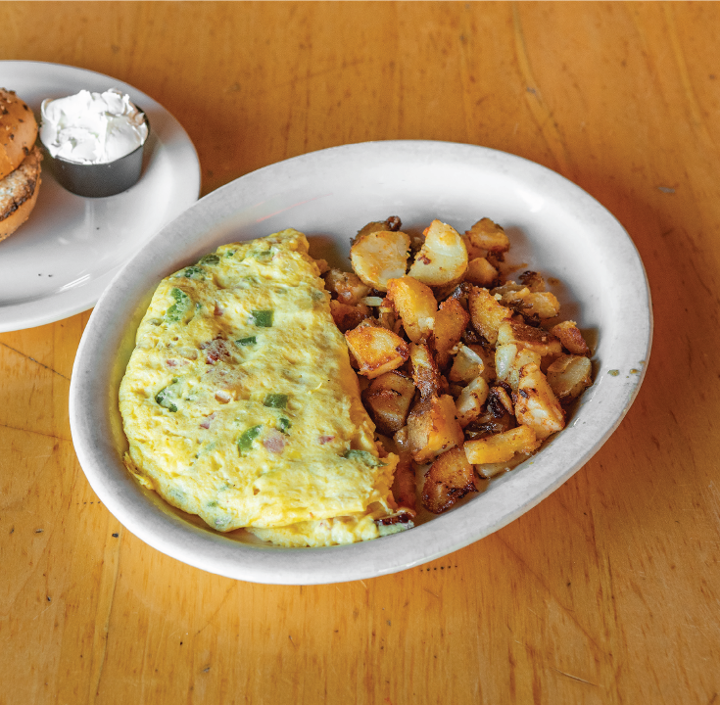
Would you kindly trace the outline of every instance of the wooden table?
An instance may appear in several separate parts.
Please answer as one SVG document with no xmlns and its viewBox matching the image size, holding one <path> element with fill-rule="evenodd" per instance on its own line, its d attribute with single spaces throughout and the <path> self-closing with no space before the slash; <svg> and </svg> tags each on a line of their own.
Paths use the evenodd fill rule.
<svg viewBox="0 0 720 705">
<path fill-rule="evenodd" d="M 397 575 L 345 584 L 311 587 L 269 587 L 215 577 L 166 557 L 135 538 L 98 502 L 75 459 L 68 421 L 67 400 L 73 360 L 89 312 L 45 326 L 0 335 L 0 704 L 99 703 L 366 703 L 720 703 L 720 404 L 720 64 L 717 47 L 720 7 L 714 3 L 162 3 L 3 3 L 1 58 L 65 63 L 113 75 L 152 96 L 179 118 L 200 152 L 204 194 L 261 166 L 317 149 L 366 140 L 413 138 L 466 142 L 504 150 L 544 164 L 575 181 L 615 214 L 635 241 L 646 266 L 654 298 L 656 327 L 652 361 L 638 399 L 618 430 L 595 457 L 550 498 L 501 531 L 452 555 Z"/>
</svg>

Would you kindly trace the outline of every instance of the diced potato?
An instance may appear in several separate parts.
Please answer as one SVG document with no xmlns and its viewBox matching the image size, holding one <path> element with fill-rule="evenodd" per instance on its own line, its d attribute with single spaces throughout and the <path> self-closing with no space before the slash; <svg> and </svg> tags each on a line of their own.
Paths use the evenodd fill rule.
<svg viewBox="0 0 720 705">
<path fill-rule="evenodd" d="M 501 412 L 504 410 L 508 415 L 513 416 L 515 412 L 513 402 L 509 392 L 503 385 L 498 385 L 490 388 L 488 399 L 490 406 L 494 406 L 496 409 L 495 413 Z"/>
<path fill-rule="evenodd" d="M 470 315 L 473 325 L 479 334 L 485 338 L 489 343 L 494 344 L 498 338 L 498 331 L 502 323 L 510 319 L 512 315 L 512 311 L 498 302 L 486 288 L 474 287 L 470 291 L 468 301 Z"/>
<path fill-rule="evenodd" d="M 381 231 L 397 231 L 401 229 L 401 219 L 397 216 L 390 216 L 384 221 L 373 221 L 366 224 L 357 234 L 353 241 L 353 242 L 369 234 Z"/>
<path fill-rule="evenodd" d="M 551 333 L 559 339 L 565 349 L 572 354 L 577 355 L 590 355 L 590 350 L 579 329 L 574 321 L 565 321 L 556 325 L 551 329 Z"/>
<path fill-rule="evenodd" d="M 435 286 L 443 286 L 461 281 L 467 269 L 468 263 L 468 253 L 462 238 L 454 228 L 437 220 L 433 220 L 431 224 L 424 232 L 425 238 L 424 244 L 416 255 L 409 271 L 409 275 L 428 285 Z"/>
<path fill-rule="evenodd" d="M 558 299 L 550 292 L 540 292 L 532 293 L 529 288 L 525 287 L 518 292 L 509 292 L 503 297 L 503 301 L 510 305 L 515 304 L 520 304 L 522 308 L 522 315 L 536 315 L 541 319 L 547 319 L 552 318 L 558 315 L 560 311 L 560 305 Z"/>
<path fill-rule="evenodd" d="M 591 361 L 586 357 L 581 355 L 562 355 L 547 368 L 547 379 L 554 392 L 559 399 L 576 398 L 588 387 L 592 384 L 591 374 L 592 370 Z"/>
<path fill-rule="evenodd" d="M 382 301 L 382 302 L 378 308 L 377 317 L 378 321 L 382 327 L 384 327 L 390 330 L 394 330 L 397 320 L 392 302 L 386 297 Z"/>
<path fill-rule="evenodd" d="M 497 253 L 503 253 L 509 250 L 509 240 L 503 228 L 488 218 L 483 218 L 475 224 L 464 234 L 474 248 L 481 250 Z"/>
<path fill-rule="evenodd" d="M 559 340 L 555 336 L 540 328 L 536 328 L 517 321 L 503 321 L 499 327 L 497 341 L 498 345 L 513 343 L 519 348 L 525 348 L 534 351 L 542 357 L 561 355 L 562 347 Z"/>
<path fill-rule="evenodd" d="M 365 284 L 381 291 L 387 291 L 387 281 L 396 278 L 403 277 L 407 270 L 408 253 L 410 248 L 410 239 L 408 235 L 400 231 L 381 230 L 357 236 L 352 246 L 350 254 L 354 271 Z"/>
<path fill-rule="evenodd" d="M 522 273 L 519 277 L 520 282 L 529 289 L 532 293 L 545 291 L 546 285 L 543 276 L 537 272 L 528 270 Z"/>
<path fill-rule="evenodd" d="M 464 439 L 462 430 L 456 419 L 456 411 L 454 399 L 449 395 L 427 397 L 415 406 L 408 416 L 408 438 L 411 452 L 415 461 L 419 463 L 428 462 L 444 451 L 456 446 L 462 445 Z"/>
<path fill-rule="evenodd" d="M 519 378 L 515 406 L 515 415 L 519 424 L 531 427 L 535 432 L 538 439 L 544 439 L 553 433 L 562 430 L 566 424 L 563 410 L 546 377 L 537 365 L 531 363 L 521 368 Z"/>
<path fill-rule="evenodd" d="M 433 462 L 426 475 L 422 493 L 422 503 L 432 513 L 439 514 L 450 508 L 460 499 L 469 493 L 477 491 L 474 479 L 474 469 L 468 461 L 462 448 L 456 447 L 443 453 Z"/>
<path fill-rule="evenodd" d="M 363 400 L 371 415 L 380 433 L 387 435 L 392 435 L 404 426 L 416 391 L 413 381 L 400 372 L 396 371 L 389 371 L 375 378 L 363 393 Z"/>
<path fill-rule="evenodd" d="M 396 468 L 391 490 L 394 498 L 399 508 L 409 510 L 414 514 L 416 511 L 416 486 L 415 467 L 409 452 L 398 449 L 399 460 Z"/>
<path fill-rule="evenodd" d="M 449 374 L 449 380 L 452 382 L 468 382 L 481 375 L 484 370 L 484 363 L 482 358 L 471 348 L 465 345 L 460 345 L 457 353 L 454 357 L 453 364 Z"/>
<path fill-rule="evenodd" d="M 437 365 L 432 355 L 428 346 L 424 344 L 411 343 L 409 347 L 410 349 L 410 357 L 412 368 L 412 374 L 415 385 L 424 398 L 433 394 L 438 394 L 441 386 L 441 376 Z"/>
<path fill-rule="evenodd" d="M 357 275 L 351 272 L 345 272 L 339 269 L 333 268 L 327 271 L 323 277 L 325 281 L 326 288 L 330 293 L 332 297 L 345 304 L 352 305 L 358 304 L 370 292 L 370 287 L 363 283 Z"/>
<path fill-rule="evenodd" d="M 472 465 L 481 465 L 487 463 L 501 463 L 510 461 L 516 453 L 532 454 L 540 445 L 533 428 L 526 426 L 517 427 L 482 439 L 466 441 L 463 448 L 467 459 Z"/>
<path fill-rule="evenodd" d="M 489 287 L 498 276 L 498 270 L 484 257 L 480 256 L 474 258 L 469 261 L 467 271 L 465 275 L 465 280 L 473 284 L 484 287 Z"/>
<path fill-rule="evenodd" d="M 450 359 L 450 352 L 458 343 L 470 320 L 469 314 L 458 300 L 454 298 L 449 298 L 441 303 L 435 318 L 434 335 L 437 365 L 441 369 L 445 369 Z"/>
<path fill-rule="evenodd" d="M 428 286 L 410 276 L 404 276 L 400 278 L 388 280 L 387 296 L 402 320 L 405 331 L 411 341 L 417 343 L 425 341 L 434 330 L 437 304 L 434 294 Z"/>
<path fill-rule="evenodd" d="M 513 343 L 506 343 L 508 344 L 497 345 L 495 355 L 495 363 L 497 379 L 506 382 L 515 392 L 517 388 L 520 370 L 525 364 L 534 363 L 540 366 L 541 360 L 541 356 L 532 349 L 520 347 Z"/>
<path fill-rule="evenodd" d="M 330 308 L 333 319 L 339 330 L 343 333 L 358 326 L 364 320 L 369 317 L 369 309 L 363 305 L 352 305 L 346 304 L 332 298 L 330 304 Z"/>
<path fill-rule="evenodd" d="M 483 377 L 478 376 L 467 385 L 460 393 L 456 400 L 456 406 L 458 423 L 463 428 L 477 419 L 480 415 L 489 393 L 489 385 Z"/>
<path fill-rule="evenodd" d="M 371 379 L 375 378 L 386 372 L 396 369 L 402 365 L 409 358 L 409 349 L 404 340 L 394 333 L 382 327 L 373 325 L 366 321 L 355 328 L 346 332 L 345 337 L 351 353 L 357 364 L 359 373 Z"/>
</svg>

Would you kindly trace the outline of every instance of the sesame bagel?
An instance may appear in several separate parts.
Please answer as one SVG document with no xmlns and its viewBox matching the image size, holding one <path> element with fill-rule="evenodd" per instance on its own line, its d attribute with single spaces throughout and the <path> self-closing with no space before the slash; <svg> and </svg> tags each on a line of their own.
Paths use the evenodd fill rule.
<svg viewBox="0 0 720 705">
<path fill-rule="evenodd" d="M 19 167 L 0 180 L 0 241 L 4 240 L 27 220 L 35 206 L 41 182 L 41 168 L 42 154 L 38 147 L 34 147 L 27 157 L 23 160 Z"/>
<path fill-rule="evenodd" d="M 14 91 L 0 88 L 0 180 L 19 167 L 34 146 L 38 130 L 37 122 L 32 111 L 25 102 L 18 98 Z"/>
</svg>

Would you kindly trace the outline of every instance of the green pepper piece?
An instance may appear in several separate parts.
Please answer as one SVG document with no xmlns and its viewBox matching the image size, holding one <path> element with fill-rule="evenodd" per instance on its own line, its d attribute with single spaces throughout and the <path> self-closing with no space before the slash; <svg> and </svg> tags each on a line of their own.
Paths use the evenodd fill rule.
<svg viewBox="0 0 720 705">
<path fill-rule="evenodd" d="M 247 454 L 251 450 L 253 442 L 260 433 L 263 425 L 257 425 L 246 430 L 240 437 L 237 443 L 239 454 L 242 456 Z"/>
<path fill-rule="evenodd" d="M 243 346 L 252 345 L 256 344 L 257 342 L 256 336 L 251 336 L 236 340 L 236 344 Z"/>
<path fill-rule="evenodd" d="M 177 378 L 174 378 L 170 385 L 160 390 L 155 397 L 156 403 L 174 413 L 178 410 L 176 405 L 174 402 L 178 400 L 172 388 L 172 386 L 178 382 Z"/>
<path fill-rule="evenodd" d="M 170 293 L 176 302 L 169 307 L 166 313 L 166 319 L 170 322 L 177 322 L 184 318 L 185 315 L 191 306 L 191 300 L 189 296 L 179 288 L 173 288 Z"/>
<path fill-rule="evenodd" d="M 362 462 L 371 467 L 379 467 L 387 465 L 378 458 L 368 451 L 351 449 L 346 452 L 343 457 L 347 459 L 356 460 Z"/>
<path fill-rule="evenodd" d="M 283 409 L 286 407 L 288 399 L 288 395 L 279 393 L 270 393 L 266 395 L 264 402 L 264 406 L 279 409 Z"/>
<path fill-rule="evenodd" d="M 284 435 L 289 435 L 289 430 L 291 426 L 291 422 L 288 418 L 281 416 L 278 420 L 278 428 Z"/>
<path fill-rule="evenodd" d="M 274 310 L 251 310 L 250 324 L 260 327 L 272 327 L 273 323 L 273 318 Z"/>
</svg>

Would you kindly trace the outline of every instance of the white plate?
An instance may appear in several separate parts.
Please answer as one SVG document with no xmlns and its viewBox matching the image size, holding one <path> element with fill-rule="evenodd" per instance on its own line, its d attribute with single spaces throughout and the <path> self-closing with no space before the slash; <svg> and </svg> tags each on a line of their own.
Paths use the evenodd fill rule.
<svg viewBox="0 0 720 705">
<path fill-rule="evenodd" d="M 83 89 L 101 91 L 114 86 L 127 94 L 148 116 L 152 131 L 145 149 L 143 172 L 138 183 L 126 192 L 110 197 L 97 199 L 83 198 L 66 191 L 55 180 L 48 164 L 44 165 L 40 192 L 36 206 L 28 221 L 9 238 L 0 243 L 0 332 L 33 327 L 65 318 L 93 307 L 103 291 L 120 268 L 159 229 L 197 200 L 200 186 L 200 166 L 194 146 L 177 120 L 153 99 L 129 85 L 105 75 L 74 67 L 42 62 L 2 61 L 0 65 L 0 86 L 13 91 L 32 108 L 38 118 L 42 100 L 74 94 Z"/>
<path fill-rule="evenodd" d="M 135 256 L 108 288 L 93 312 L 77 353 L 70 391 L 70 421 L 77 454 L 87 478 L 103 503 L 130 531 L 160 551 L 199 568 L 233 578 L 264 583 L 301 584 L 339 582 L 383 575 L 416 566 L 475 542 L 521 515 L 557 488 L 590 459 L 619 424 L 638 392 L 649 356 L 652 330 L 650 297 L 643 265 L 629 236 L 611 214 L 585 192 L 554 172 L 515 156 L 475 146 L 437 142 L 397 141 L 348 145 L 304 155 L 251 173 L 209 194 L 166 227 Z M 318 549 L 283 549 L 260 544 L 242 531 L 229 535 L 218 534 L 139 487 L 122 466 L 121 458 L 126 446 L 116 402 L 119 382 L 130 354 L 137 325 L 159 280 L 222 243 L 266 235 L 291 226 L 308 234 L 313 255 L 346 259 L 351 238 L 364 223 L 399 215 L 405 228 L 419 228 L 437 217 L 463 231 L 484 215 L 504 225 L 511 236 L 513 260 L 563 282 L 554 289 L 565 306 L 564 314 L 597 338 L 595 384 L 585 393 L 567 428 L 555 436 L 540 453 L 490 484 L 482 494 L 413 530 L 362 544 Z"/>
</svg>

